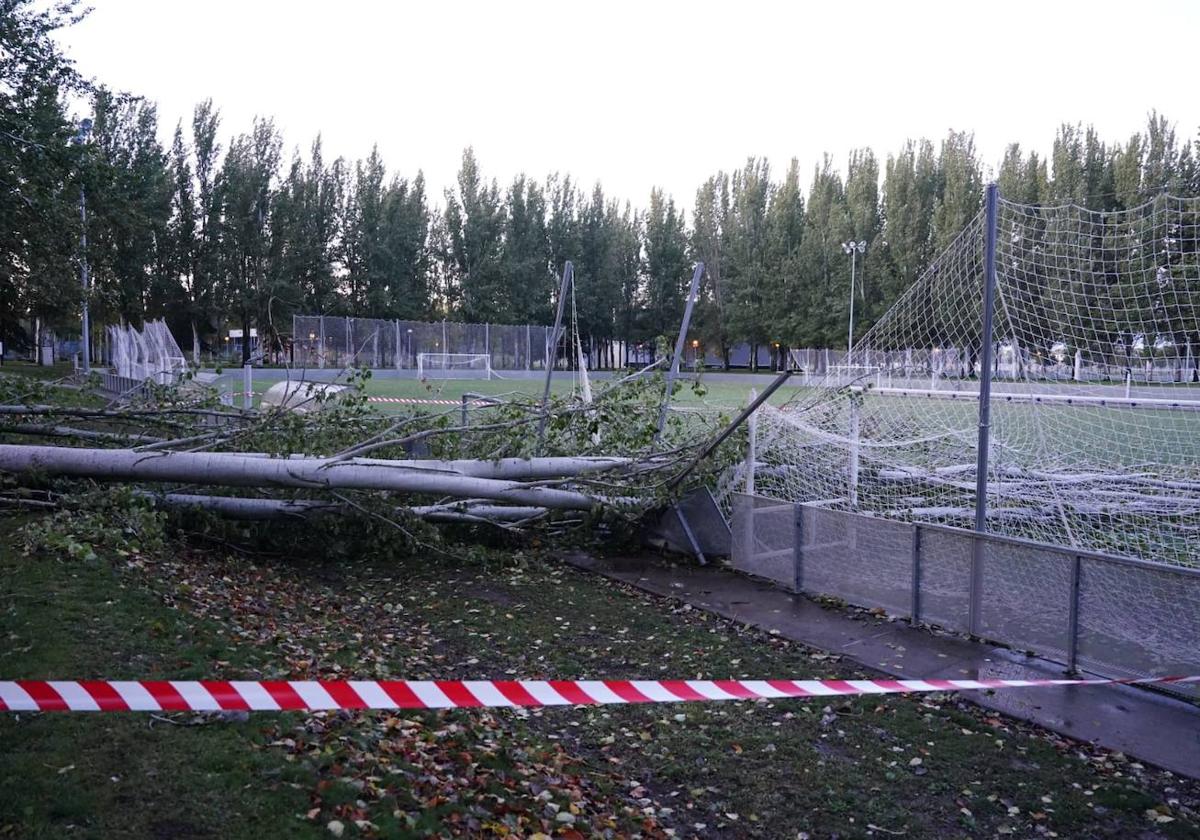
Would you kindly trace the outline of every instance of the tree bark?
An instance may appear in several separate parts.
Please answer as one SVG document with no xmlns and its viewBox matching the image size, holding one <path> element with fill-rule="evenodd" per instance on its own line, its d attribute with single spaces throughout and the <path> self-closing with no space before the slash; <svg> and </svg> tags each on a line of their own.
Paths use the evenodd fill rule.
<svg viewBox="0 0 1200 840">
<path fill-rule="evenodd" d="M 0 445 L 0 471 L 22 474 L 81 477 L 117 481 L 175 482 L 234 487 L 283 487 L 314 490 L 361 489 L 468 498 L 481 498 L 515 504 L 567 510 L 592 510 L 599 501 L 576 491 L 530 486 L 513 481 L 477 477 L 414 467 L 402 462 L 308 459 L 280 459 L 221 453 L 141 452 L 126 450 L 7 445 Z"/>
</svg>

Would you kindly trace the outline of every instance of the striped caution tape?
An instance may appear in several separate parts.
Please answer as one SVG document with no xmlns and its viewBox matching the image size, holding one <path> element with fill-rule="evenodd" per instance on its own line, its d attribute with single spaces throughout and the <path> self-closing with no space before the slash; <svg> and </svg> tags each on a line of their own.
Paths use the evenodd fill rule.
<svg viewBox="0 0 1200 840">
<path fill-rule="evenodd" d="M 372 396 L 367 398 L 368 403 L 404 404 L 409 405 L 435 405 L 458 406 L 462 405 L 462 400 L 456 400 L 415 398 Z M 491 404 L 485 401 L 473 400 L 467 403 L 468 406 L 483 406 Z"/>
<path fill-rule="evenodd" d="M 983 679 L 971 680 L 785 680 L 541 681 L 537 680 L 503 681 L 49 681 L 34 680 L 0 681 L 0 711 L 269 711 L 294 710 L 493 708 L 797 698 L 1070 686 L 1199 683 L 1200 676 L 1133 679 L 1041 680 Z"/>
</svg>

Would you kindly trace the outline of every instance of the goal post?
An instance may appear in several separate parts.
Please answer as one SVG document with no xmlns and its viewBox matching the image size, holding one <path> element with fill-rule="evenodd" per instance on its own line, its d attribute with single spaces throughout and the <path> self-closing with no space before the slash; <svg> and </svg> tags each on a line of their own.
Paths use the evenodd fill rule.
<svg viewBox="0 0 1200 840">
<path fill-rule="evenodd" d="M 475 379 L 482 378 L 490 380 L 493 375 L 490 354 L 453 353 L 417 353 L 417 368 L 418 378 L 423 380 L 431 378 L 438 379 L 458 378 L 463 379 Z"/>
</svg>

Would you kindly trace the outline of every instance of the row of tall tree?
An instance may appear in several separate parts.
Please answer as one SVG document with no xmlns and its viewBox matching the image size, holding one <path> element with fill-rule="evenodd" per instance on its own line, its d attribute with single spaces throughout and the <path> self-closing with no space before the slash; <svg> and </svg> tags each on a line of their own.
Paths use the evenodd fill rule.
<svg viewBox="0 0 1200 840">
<path fill-rule="evenodd" d="M 554 173 L 540 181 L 521 173 L 504 185 L 484 173 L 472 149 L 465 150 L 455 186 L 431 198 L 420 170 L 410 177 L 390 172 L 376 149 L 364 160 L 329 159 L 318 136 L 307 148 L 290 150 L 271 120 L 259 119 L 243 133 L 229 133 L 214 102 L 202 102 L 164 148 L 154 104 L 84 82 L 54 43 L 52 31 L 71 22 L 74 8 L 1 0 L 0 41 L 11 59 L 0 64 L 0 328 L 10 341 L 19 341 L 29 319 L 72 325 L 79 309 L 80 196 L 86 196 L 87 259 L 94 280 L 90 301 L 95 323 L 167 317 L 177 333 L 191 333 L 196 346 L 216 340 L 226 326 L 257 329 L 274 340 L 288 333 L 293 313 L 545 324 L 552 316 L 557 275 L 567 258 L 575 263 L 577 314 L 582 333 L 599 340 L 647 341 L 672 332 L 679 322 L 691 264 L 702 259 L 708 267 L 695 332 L 709 351 L 726 358 L 733 345 L 844 346 L 850 294 L 846 241 L 865 241 L 856 294 L 856 330 L 868 328 L 978 212 L 986 172 L 970 132 L 951 132 L 942 141 L 914 140 L 882 161 L 870 148 L 851 152 L 844 171 L 828 156 L 808 176 L 795 159 L 780 173 L 759 157 L 730 172 L 719 171 L 699 186 L 690 209 L 656 188 L 641 207 Z M 1101 211 L 1131 207 L 1160 192 L 1200 196 L 1200 145 L 1153 112 L 1145 128 L 1123 142 L 1104 142 L 1090 126 L 1062 125 L 1047 158 L 1012 144 L 993 174 L 1006 198 L 1029 203 L 1075 202 Z M 92 132 L 82 144 L 67 110 L 72 102 L 93 117 Z"/>
</svg>

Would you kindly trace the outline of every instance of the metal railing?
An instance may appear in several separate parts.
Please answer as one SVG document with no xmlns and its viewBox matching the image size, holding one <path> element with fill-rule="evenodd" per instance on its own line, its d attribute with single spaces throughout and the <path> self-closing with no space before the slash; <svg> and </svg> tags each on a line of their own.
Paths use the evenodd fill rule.
<svg viewBox="0 0 1200 840">
<path fill-rule="evenodd" d="M 881 609 L 919 624 L 930 624 L 1030 652 L 1063 665 L 1068 672 L 1086 671 L 1113 677 L 1161 676 L 1200 673 L 1200 570 L 941 525 L 897 521 L 810 504 L 795 504 L 742 495 L 734 497 L 733 566 L 804 593 L 838 598 L 858 606 Z M 1194 688 L 1180 689 L 1187 696 L 1200 696 Z"/>
<path fill-rule="evenodd" d="M 148 396 L 149 380 L 123 376 L 110 371 L 100 371 L 100 385 L 103 390 L 114 395 L 126 397 L 143 397 Z"/>
</svg>

